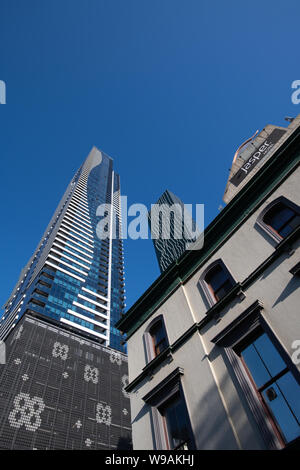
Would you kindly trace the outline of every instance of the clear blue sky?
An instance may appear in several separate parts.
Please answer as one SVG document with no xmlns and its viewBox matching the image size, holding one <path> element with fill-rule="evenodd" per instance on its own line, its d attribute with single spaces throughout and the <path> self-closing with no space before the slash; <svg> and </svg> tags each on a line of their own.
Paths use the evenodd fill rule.
<svg viewBox="0 0 300 470">
<path fill-rule="evenodd" d="M 300 78 L 299 61 L 299 32 L 300 2 L 293 0 L 287 2 L 261 1 L 145 0 L 0 0 L 0 78 L 7 84 L 7 105 L 0 105 L 1 214 L 0 251 L 1 255 L 0 304 L 4 303 L 17 280 L 20 271 L 34 250 L 69 181 L 94 144 L 113 157 L 115 169 L 121 176 L 122 192 L 128 196 L 129 203 L 141 202 L 150 206 L 167 187 L 187 203 L 205 203 L 205 225 L 217 215 L 233 154 L 241 142 L 268 123 L 284 125 L 284 116 L 300 114 L 300 107 L 291 103 L 291 82 Z M 152 241 L 126 241 L 125 246 L 127 305 L 131 305 L 156 278 L 159 274 Z"/>
</svg>

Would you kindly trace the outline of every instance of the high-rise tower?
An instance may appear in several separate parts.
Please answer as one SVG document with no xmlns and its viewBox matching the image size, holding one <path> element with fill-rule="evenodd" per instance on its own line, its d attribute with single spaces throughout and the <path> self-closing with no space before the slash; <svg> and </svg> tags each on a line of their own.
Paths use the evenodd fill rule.
<svg viewBox="0 0 300 470">
<path fill-rule="evenodd" d="M 191 234 L 196 227 L 195 223 L 188 211 L 185 211 L 184 204 L 177 196 L 167 189 L 159 198 L 155 205 L 152 205 L 148 215 L 148 219 L 156 255 L 161 272 L 164 272 L 168 266 L 181 256 L 186 250 L 189 243 L 195 240 L 195 235 Z"/>
<path fill-rule="evenodd" d="M 127 357 L 123 350 L 122 337 L 114 327 L 115 322 L 121 317 L 125 304 L 123 253 L 121 234 L 120 179 L 114 172 L 112 159 L 94 147 L 85 162 L 71 181 L 36 250 L 26 267 L 22 270 L 19 281 L 6 305 L 0 326 L 0 339 L 5 342 L 0 345 L 0 449 L 130 449 L 131 431 L 129 397 L 125 389 L 128 382 Z M 105 220 L 104 228 L 98 223 Z"/>
<path fill-rule="evenodd" d="M 120 198 L 120 178 L 113 170 L 113 163 L 112 159 L 94 147 L 85 162 L 72 179 L 35 252 L 26 267 L 22 270 L 19 280 L 6 305 L 0 328 L 0 339 L 4 338 L 15 325 L 25 312 L 45 316 L 75 331 L 85 333 L 90 337 L 105 345 L 123 351 L 122 339 L 114 325 L 123 312 L 125 305 L 125 293 L 122 240 L 120 236 L 121 227 Z M 97 225 L 99 221 L 97 210 L 100 204 L 112 204 L 114 211 L 111 218 L 111 226 L 107 228 L 107 238 L 97 236 Z M 113 219 L 116 223 L 115 230 L 112 230 Z"/>
</svg>

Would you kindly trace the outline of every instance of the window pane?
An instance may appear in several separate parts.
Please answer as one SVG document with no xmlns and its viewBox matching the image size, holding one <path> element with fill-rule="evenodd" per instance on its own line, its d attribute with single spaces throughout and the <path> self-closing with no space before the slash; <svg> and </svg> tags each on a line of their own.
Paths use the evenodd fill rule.
<svg viewBox="0 0 300 470">
<path fill-rule="evenodd" d="M 294 377 L 291 372 L 289 372 L 286 374 L 277 381 L 277 383 L 289 405 L 295 415 L 299 423 L 300 421 L 300 387 L 298 383 Z"/>
<path fill-rule="evenodd" d="M 163 338 L 155 347 L 156 353 L 157 355 L 167 348 L 167 343 L 165 338 Z"/>
<path fill-rule="evenodd" d="M 177 423 L 176 415 L 172 406 L 170 408 L 166 410 L 166 414 L 165 415 L 166 419 L 169 438 L 170 443 L 170 447 L 173 448 L 180 444 L 179 434 L 178 430 Z"/>
<path fill-rule="evenodd" d="M 210 284 L 214 291 L 215 291 L 219 288 L 224 284 L 228 277 L 227 273 L 221 268 L 222 267 L 218 265 L 210 271 L 206 277 L 206 281 Z"/>
<path fill-rule="evenodd" d="M 186 411 L 183 403 L 182 400 L 179 400 L 176 405 L 175 411 L 176 410 L 177 423 L 178 431 L 178 435 L 180 442 L 182 442 L 188 440 L 188 431 L 187 420 Z"/>
<path fill-rule="evenodd" d="M 266 333 L 264 333 L 253 343 L 258 351 L 258 352 L 272 377 L 273 377 L 287 367 L 281 356 Z"/>
<path fill-rule="evenodd" d="M 300 223 L 300 216 L 295 216 L 289 221 L 287 225 L 282 228 L 279 232 L 282 237 L 284 237 L 286 236 L 294 230 Z"/>
<path fill-rule="evenodd" d="M 154 334 L 155 338 L 155 342 L 156 344 L 160 342 L 164 337 L 165 336 L 164 334 L 164 330 L 161 324 L 162 323 L 160 323 L 156 330 Z"/>
<path fill-rule="evenodd" d="M 283 228 L 279 230 L 279 233 L 283 238 L 290 234 L 293 230 L 293 228 L 289 225 L 291 224 L 287 224 L 287 225 L 283 227 Z"/>
<path fill-rule="evenodd" d="M 232 284 L 230 280 L 227 280 L 219 289 L 215 291 L 215 295 L 218 300 L 225 296 L 231 289 L 232 288 Z"/>
<path fill-rule="evenodd" d="M 170 446 L 172 448 L 174 448 L 185 442 L 189 441 L 188 423 L 188 419 L 185 407 L 183 401 L 179 398 L 177 398 L 173 401 L 164 409 L 163 414 L 165 416 Z"/>
<path fill-rule="evenodd" d="M 265 390 L 262 394 L 267 404 L 271 410 L 287 442 L 291 441 L 299 436 L 300 428 L 296 420 L 290 410 L 280 391 L 275 381 L 272 386 Z"/>
<path fill-rule="evenodd" d="M 165 332 L 165 330 L 161 321 L 160 321 L 154 325 L 153 326 L 150 330 L 150 335 L 152 336 L 155 353 L 157 355 L 164 350 L 167 346 L 167 342 Z"/>
<path fill-rule="evenodd" d="M 250 372 L 258 389 L 272 378 L 271 377 L 261 360 L 257 352 L 252 344 L 246 348 L 242 352 L 242 356 L 246 364 L 246 365 Z"/>
<path fill-rule="evenodd" d="M 274 229 L 278 231 L 285 223 L 295 215 L 295 212 L 290 208 L 282 204 L 278 204 L 271 212 L 267 214 L 265 219 L 267 223 L 273 227 Z"/>
</svg>

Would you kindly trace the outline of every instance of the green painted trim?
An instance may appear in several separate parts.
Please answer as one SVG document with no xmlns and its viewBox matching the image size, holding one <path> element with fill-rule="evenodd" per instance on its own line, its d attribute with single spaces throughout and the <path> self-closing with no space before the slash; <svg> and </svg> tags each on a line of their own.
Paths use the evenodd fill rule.
<svg viewBox="0 0 300 470">
<path fill-rule="evenodd" d="M 168 297 L 176 289 L 207 261 L 210 256 L 225 243 L 228 239 L 257 208 L 282 182 L 286 177 L 296 169 L 300 162 L 299 148 L 300 144 L 300 127 L 294 132 L 274 154 L 210 224 L 205 231 L 205 245 L 200 251 L 192 251 L 185 253 L 164 272 L 147 290 L 120 320 L 115 325 L 118 329 L 127 334 L 127 340 Z"/>
</svg>

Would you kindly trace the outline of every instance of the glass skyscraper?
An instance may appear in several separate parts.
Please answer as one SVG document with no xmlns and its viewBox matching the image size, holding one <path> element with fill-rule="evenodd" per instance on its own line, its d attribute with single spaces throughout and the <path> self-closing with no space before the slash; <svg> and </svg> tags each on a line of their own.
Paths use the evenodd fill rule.
<svg viewBox="0 0 300 470">
<path fill-rule="evenodd" d="M 122 314 L 125 306 L 123 251 L 121 234 L 120 178 L 113 170 L 113 160 L 94 147 L 88 157 L 71 181 L 36 250 L 26 267 L 22 270 L 19 281 L 6 304 L 0 327 L 0 362 L 0 449 L 131 449 L 131 424 L 129 396 L 125 389 L 128 384 L 128 364 L 121 336 L 113 326 Z M 105 222 L 102 230 L 100 221 Z"/>
<path fill-rule="evenodd" d="M 196 229 L 196 224 L 189 212 L 184 210 L 184 203 L 175 194 L 167 189 L 160 197 L 154 206 L 149 212 L 148 219 L 156 255 L 161 273 L 165 271 L 169 265 L 181 256 L 186 250 L 188 243 L 194 241 L 196 236 L 191 233 Z M 169 236 L 167 239 L 163 234 L 164 229 L 167 236 L 169 232 Z"/>
<path fill-rule="evenodd" d="M 123 247 L 121 237 L 120 176 L 113 171 L 113 160 L 94 147 L 85 162 L 77 172 L 69 185 L 44 234 L 35 252 L 27 265 L 22 271 L 20 278 L 6 305 L 0 328 L 0 338 L 4 338 L 17 323 L 25 312 L 35 315 L 41 315 L 75 331 L 85 333 L 90 337 L 105 345 L 123 351 L 122 336 L 113 326 L 121 316 L 125 307 L 125 296 Z M 100 218 L 96 213 L 100 204 L 112 204 L 114 209 L 111 215 L 111 222 L 107 228 L 107 238 L 97 236 L 97 228 Z M 115 226 L 113 231 L 113 220 Z"/>
</svg>

